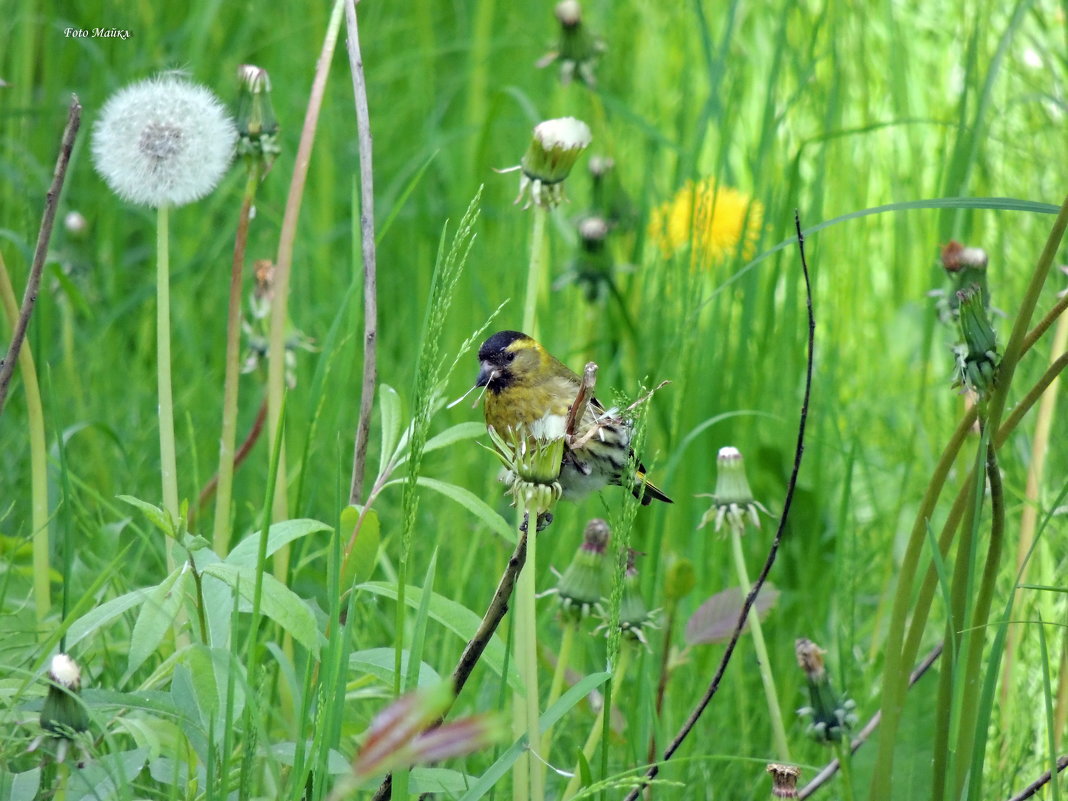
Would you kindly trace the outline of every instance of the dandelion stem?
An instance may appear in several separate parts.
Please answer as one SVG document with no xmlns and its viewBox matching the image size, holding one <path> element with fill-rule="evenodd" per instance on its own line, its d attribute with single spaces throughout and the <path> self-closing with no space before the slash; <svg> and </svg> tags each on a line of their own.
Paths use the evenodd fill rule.
<svg viewBox="0 0 1068 801">
<path fill-rule="evenodd" d="M 50 611 L 49 508 L 48 504 L 47 451 L 43 408 L 33 355 L 29 345 L 25 344 L 20 351 L 18 357 L 26 399 L 26 412 L 30 451 L 31 489 L 32 558 L 34 602 L 37 623 L 41 623 Z M 20 314 L 15 293 L 3 258 L 0 253 L 0 302 L 13 329 Z"/>
<path fill-rule="evenodd" d="M 220 557 L 225 557 L 228 551 L 231 530 L 230 513 L 235 462 L 234 455 L 236 440 L 240 367 L 239 362 L 242 280 L 250 216 L 260 178 L 260 160 L 253 159 L 250 166 L 239 215 L 232 264 L 227 322 L 224 389 L 216 502 L 213 530 L 213 548 Z"/>
<path fill-rule="evenodd" d="M 851 764 L 852 749 L 848 738 L 843 738 L 837 742 L 836 747 L 838 755 L 838 762 L 841 775 L 841 784 L 844 801 L 854 801 L 855 795 L 854 796 L 853 778 Z"/>
<path fill-rule="evenodd" d="M 777 760 L 787 763 L 791 762 L 786 734 L 771 667 L 758 612 L 750 608 L 748 619 L 762 683 L 764 688 Z M 738 579 L 746 594 L 752 589 L 746 567 L 740 532 L 737 526 L 730 525 L 730 537 L 734 561 Z"/>
<path fill-rule="evenodd" d="M 533 207 L 533 221 L 530 250 L 530 261 L 528 270 L 522 329 L 525 333 L 537 339 L 538 333 L 535 318 L 537 302 L 545 270 L 545 233 L 548 210 L 539 203 L 535 203 Z"/>
<path fill-rule="evenodd" d="M 521 493 L 517 493 L 517 514 L 521 528 L 518 537 L 527 531 L 526 563 L 516 582 L 516 606 L 515 639 L 516 661 L 524 685 L 525 696 L 514 696 L 514 732 L 517 737 L 527 735 L 528 750 L 517 763 L 514 781 L 513 798 L 517 801 L 541 801 L 544 797 L 544 778 L 536 757 L 540 751 L 541 737 L 539 729 L 539 696 L 535 594 L 537 535 L 537 513 L 531 515 L 529 506 Z"/>
<path fill-rule="evenodd" d="M 161 203 L 157 210 L 157 347 L 158 407 L 163 505 L 172 525 L 177 526 L 180 512 L 177 476 L 171 367 L 169 268 L 169 204 Z M 174 553 L 168 553 L 168 571 L 173 570 Z"/>
</svg>

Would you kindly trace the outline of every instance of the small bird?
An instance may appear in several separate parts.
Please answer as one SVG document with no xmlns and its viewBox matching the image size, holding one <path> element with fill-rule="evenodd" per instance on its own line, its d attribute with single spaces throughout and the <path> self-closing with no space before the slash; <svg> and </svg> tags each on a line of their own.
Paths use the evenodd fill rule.
<svg viewBox="0 0 1068 801">
<path fill-rule="evenodd" d="M 582 382 L 579 376 L 550 354 L 534 339 L 518 331 L 500 331 L 488 338 L 479 349 L 480 372 L 475 387 L 485 387 L 484 413 L 487 425 L 500 432 L 511 429 L 521 432 L 533 429 L 564 432 L 569 411 L 577 396 Z M 581 448 L 565 448 L 558 480 L 565 500 L 577 500 L 610 484 L 621 485 L 623 472 L 631 455 L 629 426 L 612 417 L 594 397 L 589 403 L 574 433 L 579 437 L 593 431 Z M 653 500 L 672 503 L 670 498 L 646 479 L 644 466 L 639 463 L 632 492 L 646 506 Z"/>
</svg>

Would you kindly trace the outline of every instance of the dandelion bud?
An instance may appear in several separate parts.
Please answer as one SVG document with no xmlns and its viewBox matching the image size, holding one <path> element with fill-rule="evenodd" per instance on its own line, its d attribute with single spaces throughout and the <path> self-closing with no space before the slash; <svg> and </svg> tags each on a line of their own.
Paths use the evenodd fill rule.
<svg viewBox="0 0 1068 801">
<path fill-rule="evenodd" d="M 112 190 L 124 200 L 151 207 L 184 205 L 210 193 L 219 183 L 231 161 L 237 134 L 233 122 L 216 96 L 207 89 L 174 75 L 162 75 L 124 88 L 111 97 L 105 105 L 94 127 L 92 145 L 94 166 Z"/>
<path fill-rule="evenodd" d="M 280 151 L 277 141 L 277 134 L 279 129 L 270 98 L 270 81 L 267 71 L 253 65 L 242 65 L 238 70 L 238 75 L 241 85 L 237 107 L 237 125 L 239 134 L 238 151 L 241 155 L 251 159 L 262 159 L 268 168 Z"/>
<path fill-rule="evenodd" d="M 562 423 L 558 429 L 553 425 L 541 426 L 537 423 L 530 426 L 530 436 L 522 436 L 512 428 L 500 432 L 489 426 L 488 433 L 495 446 L 495 451 L 505 469 L 505 480 L 509 485 L 508 491 L 517 500 L 522 500 L 525 509 L 532 514 L 536 513 L 539 519 L 546 513 L 550 513 L 562 491 L 558 480 L 563 458 L 565 435 Z"/>
<path fill-rule="evenodd" d="M 559 62 L 561 83 L 567 86 L 577 74 L 579 80 L 591 88 L 596 85 L 594 70 L 598 56 L 605 49 L 603 42 L 597 37 L 591 34 L 583 24 L 581 7 L 577 0 L 563 0 L 555 6 L 554 13 L 560 24 L 560 34 L 557 49 L 548 53 L 536 62 L 539 69 Z"/>
<path fill-rule="evenodd" d="M 766 771 L 771 774 L 773 783 L 772 795 L 777 798 L 798 798 L 797 784 L 800 776 L 800 769 L 794 766 L 775 763 L 771 763 L 766 766 Z"/>
<path fill-rule="evenodd" d="M 837 742 L 856 724 L 855 702 L 847 697 L 838 695 L 833 688 L 823 660 L 824 650 L 808 639 L 797 639 L 795 649 L 798 663 L 805 675 L 809 691 L 811 706 L 799 709 L 798 714 L 803 717 L 810 717 L 811 721 L 807 729 L 808 735 L 818 741 L 826 743 Z"/>
<path fill-rule="evenodd" d="M 964 342 L 954 347 L 957 362 L 953 386 L 962 386 L 974 392 L 981 398 L 994 387 L 996 380 L 996 370 L 999 360 L 996 343 L 996 336 L 983 306 L 980 287 L 974 285 L 956 293 L 959 310 L 958 322 Z"/>
<path fill-rule="evenodd" d="M 605 580 L 606 550 L 610 537 L 609 525 L 603 519 L 595 518 L 587 524 L 583 537 L 583 542 L 557 584 L 556 588 L 563 616 L 572 620 L 578 620 L 588 615 L 601 602 Z"/>
<path fill-rule="evenodd" d="M 979 287 L 982 297 L 983 308 L 989 308 L 990 300 L 987 278 L 988 255 L 983 249 L 976 247 L 967 247 L 952 239 L 942 250 L 941 259 L 943 267 L 953 283 L 952 289 L 948 294 L 948 306 L 951 320 L 958 313 L 959 301 L 956 293 L 975 285 Z"/>
<path fill-rule="evenodd" d="M 52 733 L 69 739 L 74 733 L 86 731 L 89 722 L 85 707 L 79 697 L 81 685 L 80 667 L 66 654 L 58 653 L 52 659 L 48 675 L 50 684 L 40 718 L 41 727 Z"/>
<path fill-rule="evenodd" d="M 545 120 L 534 127 L 531 143 L 521 162 L 522 175 L 517 203 L 523 199 L 528 188 L 533 203 L 549 208 L 559 205 L 563 198 L 562 183 L 568 176 L 579 156 L 591 143 L 592 135 L 588 126 L 583 122 L 572 117 Z"/>
<path fill-rule="evenodd" d="M 714 519 L 714 528 L 718 533 L 725 522 L 740 533 L 744 530 L 747 519 L 756 529 L 760 527 L 759 512 L 768 513 L 766 508 L 754 499 L 746 476 L 742 454 L 739 450 L 733 447 L 720 448 L 717 459 L 717 481 L 715 494 L 711 495 L 715 503 L 705 514 L 699 524 L 698 529 Z"/>
<path fill-rule="evenodd" d="M 627 637 L 647 646 L 644 629 L 657 627 L 655 612 L 650 611 L 641 594 L 636 566 L 637 551 L 631 549 L 628 554 L 627 566 L 624 574 L 619 616 L 620 631 Z"/>
</svg>

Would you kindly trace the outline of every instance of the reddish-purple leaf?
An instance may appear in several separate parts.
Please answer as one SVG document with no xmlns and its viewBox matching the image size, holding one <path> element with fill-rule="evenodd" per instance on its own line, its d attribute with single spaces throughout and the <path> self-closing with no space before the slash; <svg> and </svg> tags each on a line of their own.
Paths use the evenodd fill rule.
<svg viewBox="0 0 1068 801">
<path fill-rule="evenodd" d="M 696 610 L 687 622 L 685 633 L 685 639 L 688 645 L 708 644 L 727 641 L 730 637 L 741 613 L 746 594 L 738 587 L 731 587 L 713 595 Z M 752 609 L 757 611 L 761 620 L 765 619 L 771 608 L 775 605 L 780 593 L 772 584 L 766 582 L 757 597 Z M 748 630 L 748 620 L 742 631 Z"/>
</svg>

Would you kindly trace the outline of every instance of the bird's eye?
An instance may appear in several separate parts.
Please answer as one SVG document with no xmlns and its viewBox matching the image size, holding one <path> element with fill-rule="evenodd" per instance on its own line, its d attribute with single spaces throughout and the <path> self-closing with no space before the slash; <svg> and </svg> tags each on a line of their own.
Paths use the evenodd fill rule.
<svg viewBox="0 0 1068 801">
<path fill-rule="evenodd" d="M 506 360 L 509 364 L 510 363 L 514 361 L 516 357 L 516 352 L 513 351 L 506 354 Z"/>
</svg>

